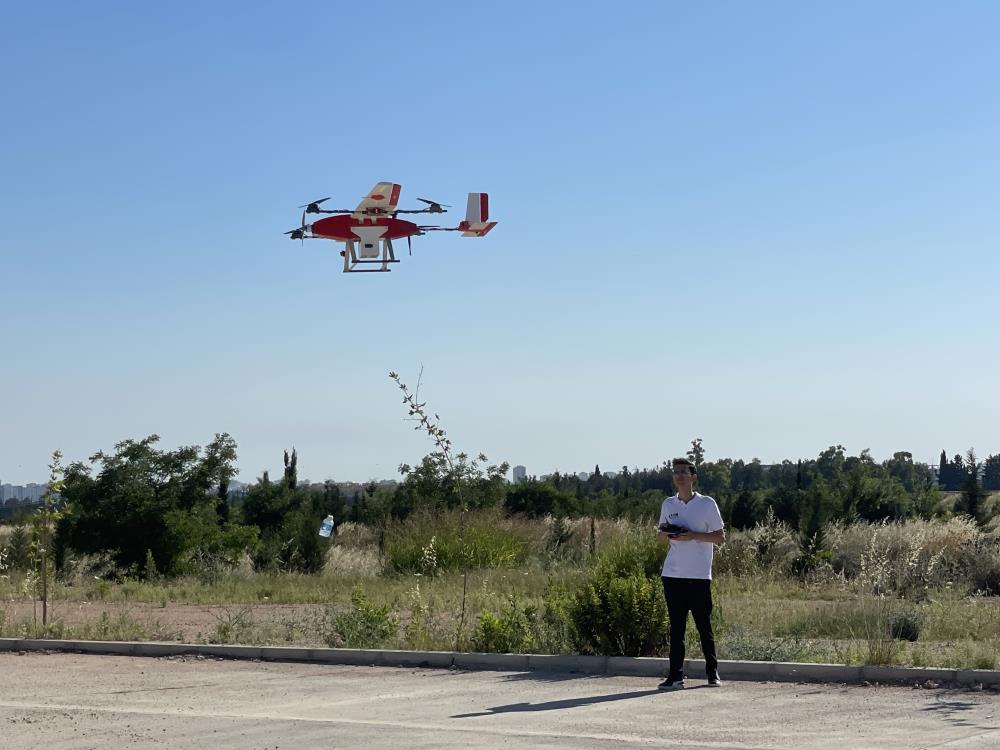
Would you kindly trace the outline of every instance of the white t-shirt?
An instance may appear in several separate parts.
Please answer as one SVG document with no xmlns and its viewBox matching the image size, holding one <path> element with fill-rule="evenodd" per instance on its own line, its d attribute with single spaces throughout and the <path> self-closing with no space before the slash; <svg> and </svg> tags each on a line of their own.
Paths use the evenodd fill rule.
<svg viewBox="0 0 1000 750">
<path fill-rule="evenodd" d="M 722 529 L 724 526 L 718 506 L 713 498 L 695 492 L 693 497 L 686 504 L 676 495 L 668 497 L 663 501 L 660 513 L 659 524 L 671 523 L 698 532 L 712 532 Z M 671 542 L 662 570 L 662 577 L 702 579 L 711 579 L 714 547 L 714 543 L 692 540 Z"/>
</svg>

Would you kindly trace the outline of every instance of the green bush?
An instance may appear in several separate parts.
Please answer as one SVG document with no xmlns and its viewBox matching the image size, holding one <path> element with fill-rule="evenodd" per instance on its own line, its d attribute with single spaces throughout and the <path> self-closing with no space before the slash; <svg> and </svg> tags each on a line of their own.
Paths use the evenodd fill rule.
<svg viewBox="0 0 1000 750">
<path fill-rule="evenodd" d="M 772 508 L 768 507 L 766 516 L 751 529 L 744 531 L 730 531 L 725 544 L 715 550 L 714 568 L 716 575 L 759 576 L 763 574 L 776 576 L 793 574 L 795 562 L 800 554 L 800 546 L 796 534 L 787 523 L 777 519 Z"/>
<path fill-rule="evenodd" d="M 807 547 L 797 559 L 793 562 L 793 571 L 798 578 L 805 579 L 809 574 L 825 565 L 830 566 L 833 559 L 833 553 L 829 550 L 825 549 L 813 550 Z"/>
<path fill-rule="evenodd" d="M 386 529 L 384 550 L 388 569 L 398 573 L 419 573 L 430 575 L 460 570 L 467 565 L 471 568 L 514 568 L 524 563 L 528 555 L 528 541 L 516 534 L 499 514 L 491 512 L 468 512 L 463 519 L 461 510 L 442 514 L 415 514 L 404 521 L 389 524 Z"/>
<path fill-rule="evenodd" d="M 371 603 L 362 589 L 358 586 L 352 593 L 353 610 L 343 613 L 329 613 L 324 628 L 324 640 L 330 647 L 365 648 L 381 648 L 397 633 L 399 621 L 390 614 L 388 605 L 377 607 Z"/>
<path fill-rule="evenodd" d="M 329 547 L 329 541 L 318 534 L 318 519 L 322 518 L 311 505 L 306 504 L 286 513 L 281 527 L 265 536 L 255 551 L 253 558 L 257 570 L 308 573 L 316 573 L 322 570 Z"/>
<path fill-rule="evenodd" d="M 536 638 L 538 653 L 561 654 L 575 653 L 578 636 L 572 618 L 573 593 L 565 589 L 549 587 L 544 595 L 540 629 Z"/>
<path fill-rule="evenodd" d="M 499 616 L 485 610 L 481 615 L 472 637 L 472 646 L 474 651 L 488 653 L 533 653 L 537 641 L 536 634 L 539 628 L 537 607 L 531 604 L 520 605 L 513 595 L 506 599 Z"/>
<path fill-rule="evenodd" d="M 649 578 L 659 580 L 661 576 L 663 563 L 667 552 L 667 547 L 656 540 L 656 532 L 651 526 L 648 530 L 640 526 L 631 528 L 625 535 L 602 546 L 593 560 L 594 568 L 606 568 L 608 573 L 617 576 L 629 576 L 637 571 Z"/>
<path fill-rule="evenodd" d="M 969 583 L 969 590 L 982 596 L 1000 596 L 1000 546 L 994 539 L 980 539 L 973 543 L 968 544 L 964 554 L 965 570 L 965 576 Z"/>
<path fill-rule="evenodd" d="M 892 619 L 890 623 L 890 635 L 895 639 L 913 642 L 918 640 L 923 624 L 921 615 L 915 611 L 907 611 L 896 614 Z"/>
<path fill-rule="evenodd" d="M 26 527 L 22 525 L 16 525 L 10 535 L 6 549 L 6 564 L 8 569 L 16 571 L 26 571 L 31 565 L 31 539 Z"/>
<path fill-rule="evenodd" d="M 577 592 L 570 607 L 570 615 L 577 634 L 577 645 L 581 653 L 590 653 L 613 656 L 650 656 L 662 653 L 666 644 L 667 614 L 659 578 L 653 580 L 634 568 L 623 576 L 612 565 L 600 565 L 592 571 L 587 580 Z"/>
<path fill-rule="evenodd" d="M 606 655 L 647 656 L 663 653 L 667 638 L 667 614 L 662 592 L 661 573 L 666 547 L 657 542 L 653 526 L 640 524 L 630 528 L 624 535 L 602 546 L 595 556 L 587 578 L 573 596 L 567 608 L 579 652 Z"/>
<path fill-rule="evenodd" d="M 548 588 L 540 603 L 522 602 L 512 595 L 505 599 L 499 613 L 485 611 L 481 614 L 472 638 L 472 648 L 476 651 L 490 653 L 574 653 L 576 636 L 570 612 L 574 596 L 562 588 Z"/>
</svg>

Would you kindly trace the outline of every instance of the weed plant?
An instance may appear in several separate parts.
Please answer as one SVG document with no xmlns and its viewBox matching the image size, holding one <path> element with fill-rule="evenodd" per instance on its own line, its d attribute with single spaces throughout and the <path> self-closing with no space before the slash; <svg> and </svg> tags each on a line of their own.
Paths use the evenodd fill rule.
<svg viewBox="0 0 1000 750">
<path fill-rule="evenodd" d="M 391 614 L 387 605 L 378 606 L 372 603 L 362 588 L 358 586 L 352 594 L 352 609 L 347 612 L 330 611 L 324 631 L 324 640 L 328 646 L 366 649 L 383 648 L 396 634 L 399 624 L 398 619 Z"/>
</svg>

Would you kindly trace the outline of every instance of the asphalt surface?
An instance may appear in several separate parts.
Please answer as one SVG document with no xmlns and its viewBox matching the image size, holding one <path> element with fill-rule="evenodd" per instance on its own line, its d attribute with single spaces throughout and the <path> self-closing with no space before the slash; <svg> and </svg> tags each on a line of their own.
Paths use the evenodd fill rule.
<svg viewBox="0 0 1000 750">
<path fill-rule="evenodd" d="M 1000 748 L 1000 695 L 982 691 L 903 687 L 727 682 L 719 689 L 705 688 L 703 680 L 690 680 L 686 690 L 667 693 L 656 691 L 656 680 L 633 677 L 589 677 L 543 673 L 507 673 L 273 663 L 182 657 L 156 659 L 31 652 L 0 654 L 0 745 L 4 750 L 149 747 L 233 749 L 366 748 L 647 748 L 851 748 Z"/>
</svg>

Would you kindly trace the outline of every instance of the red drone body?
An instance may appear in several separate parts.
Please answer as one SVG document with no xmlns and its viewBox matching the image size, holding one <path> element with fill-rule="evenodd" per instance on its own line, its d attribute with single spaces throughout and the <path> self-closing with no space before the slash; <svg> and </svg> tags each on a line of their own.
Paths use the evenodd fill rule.
<svg viewBox="0 0 1000 750">
<path fill-rule="evenodd" d="M 317 237 L 325 238 L 343 242 L 352 241 L 362 241 L 364 232 L 354 232 L 355 228 L 363 229 L 367 227 L 386 227 L 385 232 L 380 235 L 380 239 L 388 239 L 392 240 L 415 236 L 422 233 L 418 225 L 412 222 L 395 218 L 381 217 L 365 217 L 358 219 L 351 215 L 339 215 L 320 219 L 312 224 L 312 234 Z"/>
</svg>

